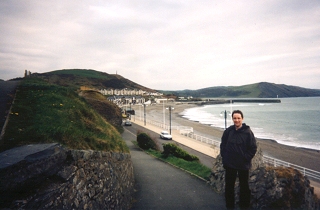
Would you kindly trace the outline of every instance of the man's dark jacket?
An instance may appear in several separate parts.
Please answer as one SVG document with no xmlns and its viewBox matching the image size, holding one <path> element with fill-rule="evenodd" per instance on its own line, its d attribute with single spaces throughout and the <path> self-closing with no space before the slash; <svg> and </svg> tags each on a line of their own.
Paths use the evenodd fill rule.
<svg viewBox="0 0 320 210">
<path fill-rule="evenodd" d="M 257 150 L 256 140 L 253 133 L 250 128 L 250 127 L 243 123 L 240 129 L 236 130 L 234 125 L 231 126 L 224 131 L 221 141 L 220 147 L 220 151 L 224 167 L 228 167 L 240 170 L 249 170 L 251 166 L 251 161 L 255 154 Z"/>
</svg>

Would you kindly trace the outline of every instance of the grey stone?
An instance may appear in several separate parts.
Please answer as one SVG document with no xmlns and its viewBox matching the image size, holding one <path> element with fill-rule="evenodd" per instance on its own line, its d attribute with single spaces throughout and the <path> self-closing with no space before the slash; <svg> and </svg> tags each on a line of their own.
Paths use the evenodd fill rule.
<svg viewBox="0 0 320 210">
<path fill-rule="evenodd" d="M 30 154 L 24 159 L 0 169 L 0 174 L 2 178 L 0 181 L 0 201 L 3 207 L 8 208 L 31 209 L 71 209 L 75 208 L 92 209 L 128 209 L 131 203 L 134 185 L 133 168 L 130 155 L 104 152 L 79 150 L 69 150 L 55 144 L 42 151 Z M 18 193 L 23 193 L 23 196 L 18 199 L 14 196 Z M 24 200 L 20 203 L 16 200 Z"/>
<path fill-rule="evenodd" d="M 256 209 L 320 209 L 319 200 L 314 193 L 313 189 L 310 185 L 310 181 L 297 170 L 290 168 L 277 168 L 270 166 L 266 166 L 263 162 L 263 154 L 260 146 L 258 144 L 258 149 L 256 154 L 252 161 L 252 167 L 249 174 L 249 184 L 251 191 L 251 208 Z M 217 193 L 223 194 L 225 186 L 225 171 L 222 164 L 222 159 L 220 155 L 214 161 L 209 183 Z M 239 184 L 237 179 L 235 189 L 235 194 L 236 204 L 239 204 Z M 276 171 L 280 172 L 278 175 Z"/>
</svg>

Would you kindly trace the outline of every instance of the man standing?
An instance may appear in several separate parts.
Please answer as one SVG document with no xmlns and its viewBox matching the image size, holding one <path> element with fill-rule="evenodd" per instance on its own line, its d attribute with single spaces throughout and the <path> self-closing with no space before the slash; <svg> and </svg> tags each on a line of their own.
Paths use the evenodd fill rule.
<svg viewBox="0 0 320 210">
<path fill-rule="evenodd" d="M 240 208 L 249 208 L 250 204 L 250 199 L 251 193 L 248 182 L 249 176 L 249 170 L 251 167 L 251 161 L 255 154 L 257 150 L 256 140 L 253 133 L 250 128 L 244 123 L 242 123 L 243 119 L 243 114 L 240 110 L 236 110 L 232 112 L 232 119 L 234 124 L 225 130 L 222 136 L 220 147 L 220 151 L 222 158 L 223 165 L 225 169 L 225 193 L 226 207 L 229 209 L 233 209 L 235 206 L 235 201 L 234 188 L 237 174 L 239 178 L 240 192 L 240 200 L 239 204 Z"/>
</svg>

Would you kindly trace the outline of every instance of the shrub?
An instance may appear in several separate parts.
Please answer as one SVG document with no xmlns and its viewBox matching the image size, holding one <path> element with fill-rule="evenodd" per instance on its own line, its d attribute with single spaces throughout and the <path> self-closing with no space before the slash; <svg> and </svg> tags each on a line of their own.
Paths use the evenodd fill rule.
<svg viewBox="0 0 320 210">
<path fill-rule="evenodd" d="M 157 146 L 155 142 L 154 142 L 150 136 L 145 133 L 140 133 L 137 135 L 137 139 L 138 145 L 139 147 L 145 150 L 150 149 L 152 149 L 157 150 Z"/>
<path fill-rule="evenodd" d="M 167 157 L 167 156 L 172 155 L 176 157 L 181 158 L 187 161 L 197 161 L 200 159 L 197 156 L 191 155 L 187 153 L 187 152 L 176 145 L 171 143 L 166 143 L 168 144 L 163 144 L 163 150 L 164 150 L 162 154 Z"/>
</svg>

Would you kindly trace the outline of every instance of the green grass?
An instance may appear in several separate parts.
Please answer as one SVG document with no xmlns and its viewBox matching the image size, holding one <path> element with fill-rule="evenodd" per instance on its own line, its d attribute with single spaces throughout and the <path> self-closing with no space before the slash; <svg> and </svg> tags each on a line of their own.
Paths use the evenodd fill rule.
<svg viewBox="0 0 320 210">
<path fill-rule="evenodd" d="M 167 158 L 162 155 L 160 151 L 157 151 L 149 149 L 150 150 L 146 150 L 147 153 L 152 155 L 164 161 L 183 169 L 202 178 L 206 180 L 209 180 L 210 172 L 211 174 L 211 169 L 202 164 L 197 161 L 187 161 L 180 158 L 175 157 L 171 155 L 170 154 Z"/>
<path fill-rule="evenodd" d="M 84 99 L 78 96 L 76 92 L 72 89 L 56 85 L 49 84 L 43 80 L 34 78 L 25 78 L 20 85 L 17 91 L 16 98 L 12 107 L 9 120 L 4 137 L 0 143 L 0 152 L 17 146 L 33 143 L 46 143 L 57 142 L 67 147 L 74 149 L 87 149 L 109 151 L 116 151 L 127 152 L 129 151 L 119 132 L 86 103 Z"/>
<path fill-rule="evenodd" d="M 88 78 L 105 79 L 109 79 L 108 74 L 101 72 L 96 71 L 94 70 L 76 69 L 67 69 L 63 70 L 57 70 L 47 73 L 50 75 L 71 75 L 83 77 Z"/>
<path fill-rule="evenodd" d="M 231 88 L 235 90 L 236 91 L 243 92 L 247 92 L 249 93 L 240 96 L 240 97 L 245 98 L 258 98 L 261 93 L 261 91 L 258 86 L 258 83 L 256 83 L 254 84 L 246 85 L 237 87 L 233 87 Z"/>
</svg>

